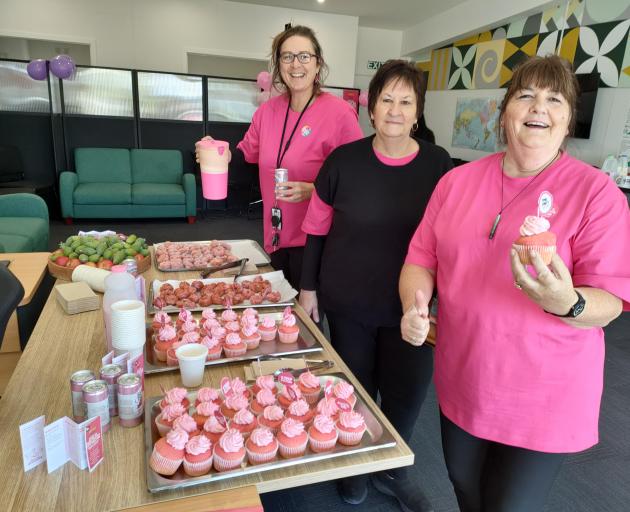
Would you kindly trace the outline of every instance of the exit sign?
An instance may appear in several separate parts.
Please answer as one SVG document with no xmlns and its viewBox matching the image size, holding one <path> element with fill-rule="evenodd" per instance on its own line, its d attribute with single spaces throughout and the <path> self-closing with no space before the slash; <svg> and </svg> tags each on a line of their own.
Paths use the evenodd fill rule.
<svg viewBox="0 0 630 512">
<path fill-rule="evenodd" d="M 382 61 L 368 60 L 367 65 L 367 69 L 370 70 L 378 70 L 384 63 L 384 61 Z"/>
</svg>

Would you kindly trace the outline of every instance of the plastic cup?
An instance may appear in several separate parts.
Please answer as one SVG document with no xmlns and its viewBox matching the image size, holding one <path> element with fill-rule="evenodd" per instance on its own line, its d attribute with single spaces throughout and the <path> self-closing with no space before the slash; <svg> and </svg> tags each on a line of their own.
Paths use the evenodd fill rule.
<svg viewBox="0 0 630 512">
<path fill-rule="evenodd" d="M 141 350 L 146 341 L 145 310 L 145 306 L 143 302 L 136 300 L 122 300 L 112 304 L 111 309 L 111 329 L 112 347 L 121 351 Z"/>
<path fill-rule="evenodd" d="M 219 173 L 201 172 L 202 192 L 204 198 L 210 200 L 221 200 L 226 198 L 228 193 L 228 172 Z"/>
<path fill-rule="evenodd" d="M 229 143 L 225 141 L 213 140 L 206 139 L 196 142 L 196 148 L 198 153 L 201 173 L 202 189 L 204 199 L 219 200 L 227 198 L 228 178 L 229 148 Z"/>
<path fill-rule="evenodd" d="M 175 352 L 178 360 L 183 387 L 196 387 L 202 384 L 206 359 L 208 352 L 208 347 L 197 343 L 190 343 L 178 347 Z"/>
</svg>

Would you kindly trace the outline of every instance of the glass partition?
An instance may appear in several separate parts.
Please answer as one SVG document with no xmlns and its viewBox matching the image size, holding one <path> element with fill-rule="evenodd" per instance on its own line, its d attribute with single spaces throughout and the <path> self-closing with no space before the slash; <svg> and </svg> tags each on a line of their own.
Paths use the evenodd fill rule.
<svg viewBox="0 0 630 512">
<path fill-rule="evenodd" d="M 46 80 L 39 81 L 33 79 L 27 74 L 27 62 L 0 61 L 0 110 L 7 111 L 26 112 L 49 113 L 49 98 Z"/>
<path fill-rule="evenodd" d="M 65 109 L 66 114 L 133 117 L 132 71 L 98 68 L 86 68 L 80 67 L 73 78 L 63 81 Z"/>
<path fill-rule="evenodd" d="M 255 81 L 238 80 L 208 77 L 208 121 L 231 122 L 251 122 L 253 114 L 258 107 L 257 96 L 260 90 Z"/>
<path fill-rule="evenodd" d="M 202 78 L 198 76 L 168 74 L 160 73 L 138 72 L 138 90 L 140 117 L 144 119 L 152 119 L 190 121 L 203 121 Z"/>
</svg>

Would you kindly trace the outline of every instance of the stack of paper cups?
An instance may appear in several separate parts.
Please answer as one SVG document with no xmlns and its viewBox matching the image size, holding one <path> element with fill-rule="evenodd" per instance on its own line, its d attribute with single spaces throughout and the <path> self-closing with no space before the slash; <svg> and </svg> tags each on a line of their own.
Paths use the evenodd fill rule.
<svg viewBox="0 0 630 512">
<path fill-rule="evenodd" d="M 219 200 L 227 198 L 228 180 L 229 146 L 229 142 L 209 139 L 204 139 L 196 143 L 196 148 L 198 152 L 201 174 L 203 198 L 213 200 Z"/>
<path fill-rule="evenodd" d="M 110 271 L 93 267 L 86 265 L 79 265 L 72 271 L 72 282 L 86 282 L 93 291 L 104 293 L 105 289 L 105 279 L 110 273 Z"/>
<path fill-rule="evenodd" d="M 146 339 L 145 312 L 145 306 L 143 302 L 138 300 L 122 300 L 112 304 L 111 309 L 111 331 L 112 345 L 117 356 L 125 352 L 129 353 L 130 358 L 142 353 Z"/>
</svg>

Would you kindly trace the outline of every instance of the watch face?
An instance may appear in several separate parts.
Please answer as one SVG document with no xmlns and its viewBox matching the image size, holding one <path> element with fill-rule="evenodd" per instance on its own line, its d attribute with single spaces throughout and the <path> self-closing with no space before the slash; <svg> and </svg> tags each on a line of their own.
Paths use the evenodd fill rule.
<svg viewBox="0 0 630 512">
<path fill-rule="evenodd" d="M 573 307 L 572 315 L 573 317 L 577 317 L 579 315 L 583 312 L 585 306 L 584 302 L 580 301 Z"/>
</svg>

